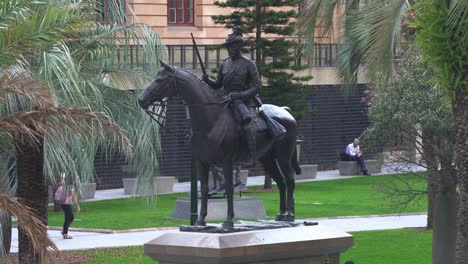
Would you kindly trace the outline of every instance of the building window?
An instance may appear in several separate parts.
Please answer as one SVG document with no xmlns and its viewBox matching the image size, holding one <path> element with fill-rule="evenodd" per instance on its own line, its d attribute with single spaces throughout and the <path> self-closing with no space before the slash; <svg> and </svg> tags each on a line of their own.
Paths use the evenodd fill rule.
<svg viewBox="0 0 468 264">
<path fill-rule="evenodd" d="M 194 25 L 194 0 L 168 0 L 168 21 L 169 25 Z"/>
</svg>

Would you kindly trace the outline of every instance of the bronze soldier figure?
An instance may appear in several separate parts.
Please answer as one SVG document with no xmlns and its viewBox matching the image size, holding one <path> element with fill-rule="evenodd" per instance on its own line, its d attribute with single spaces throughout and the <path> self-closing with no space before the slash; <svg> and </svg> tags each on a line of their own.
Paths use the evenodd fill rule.
<svg viewBox="0 0 468 264">
<path fill-rule="evenodd" d="M 259 101 L 256 97 L 261 85 L 259 74 L 255 63 L 247 57 L 242 56 L 242 47 L 244 42 L 242 34 L 237 27 L 227 37 L 225 43 L 228 51 L 229 57 L 223 61 L 218 70 L 216 81 L 212 81 L 208 75 L 203 75 L 202 80 L 208 84 L 213 89 L 219 89 L 223 86 L 228 92 L 235 110 L 238 114 L 241 120 L 241 126 L 246 135 L 251 162 L 255 160 L 256 153 L 255 130 L 254 121 L 256 114 L 256 107 L 257 105 L 255 100 Z"/>
</svg>

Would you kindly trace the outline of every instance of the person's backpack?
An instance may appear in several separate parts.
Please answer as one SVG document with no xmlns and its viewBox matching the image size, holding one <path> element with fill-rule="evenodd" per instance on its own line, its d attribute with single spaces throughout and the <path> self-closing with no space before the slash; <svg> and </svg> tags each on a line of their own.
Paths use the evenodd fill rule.
<svg viewBox="0 0 468 264">
<path fill-rule="evenodd" d="M 56 191 L 55 194 L 55 201 L 58 203 L 65 203 L 65 192 L 63 186 L 59 186 Z"/>
</svg>

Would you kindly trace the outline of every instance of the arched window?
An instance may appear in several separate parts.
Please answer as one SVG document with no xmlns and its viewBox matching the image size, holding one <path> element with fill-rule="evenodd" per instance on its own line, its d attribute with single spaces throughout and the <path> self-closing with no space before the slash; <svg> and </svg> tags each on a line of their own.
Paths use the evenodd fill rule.
<svg viewBox="0 0 468 264">
<path fill-rule="evenodd" d="M 194 25 L 194 0 L 168 0 L 168 25 Z"/>
</svg>

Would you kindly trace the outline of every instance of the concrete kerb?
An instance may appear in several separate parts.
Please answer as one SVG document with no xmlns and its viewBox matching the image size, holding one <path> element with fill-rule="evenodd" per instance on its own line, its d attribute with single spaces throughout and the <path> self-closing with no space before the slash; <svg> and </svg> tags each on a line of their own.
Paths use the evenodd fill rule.
<svg viewBox="0 0 468 264">
<path fill-rule="evenodd" d="M 142 228 L 122 230 L 99 229 L 85 228 L 76 228 L 70 227 L 68 232 L 87 232 L 91 233 L 114 234 L 120 234 L 129 233 L 146 232 L 159 231 L 178 230 L 180 227 L 171 227 L 149 228 Z M 426 215 L 426 212 L 421 212 L 417 213 L 408 213 L 390 214 L 374 215 L 352 216 L 337 216 L 333 217 L 313 218 L 298 219 L 297 222 L 308 221 L 314 221 L 335 220 L 358 219 L 365 219 L 387 217 L 394 217 L 415 216 Z M 48 230 L 62 231 L 62 227 L 48 226 Z M 210 225 L 215 225 L 217 224 L 210 223 Z M 14 227 L 18 227 L 15 224 Z"/>
</svg>

